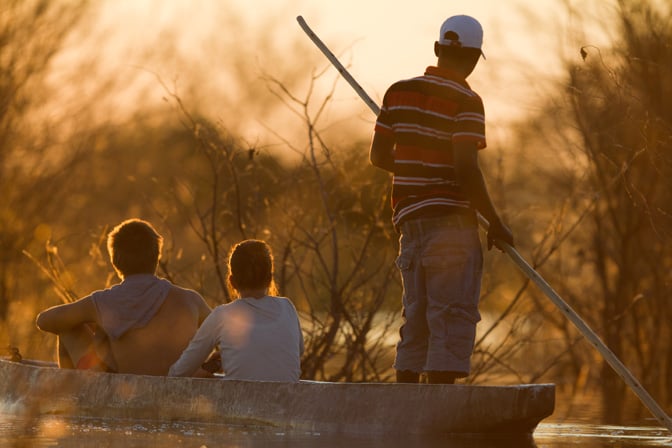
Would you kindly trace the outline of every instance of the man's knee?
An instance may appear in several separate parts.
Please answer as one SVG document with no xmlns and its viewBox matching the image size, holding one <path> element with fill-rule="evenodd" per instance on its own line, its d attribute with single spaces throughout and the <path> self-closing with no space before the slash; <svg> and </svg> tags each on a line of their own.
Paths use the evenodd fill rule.
<svg viewBox="0 0 672 448">
<path fill-rule="evenodd" d="M 80 326 L 58 335 L 58 363 L 60 368 L 76 368 L 80 359 L 93 350 L 93 335 L 91 331 L 84 326 Z"/>
</svg>

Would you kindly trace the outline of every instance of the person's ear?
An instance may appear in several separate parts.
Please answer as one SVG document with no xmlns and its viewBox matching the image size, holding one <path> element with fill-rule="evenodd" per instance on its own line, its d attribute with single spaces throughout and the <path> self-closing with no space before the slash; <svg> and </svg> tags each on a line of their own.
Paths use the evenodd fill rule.
<svg viewBox="0 0 672 448">
<path fill-rule="evenodd" d="M 436 57 L 439 57 L 440 53 L 440 45 L 438 41 L 435 41 L 434 48 L 434 53 Z"/>
<path fill-rule="evenodd" d="M 112 257 L 112 263 L 115 268 L 119 266 L 121 264 L 122 260 L 122 258 L 119 252 L 114 252 L 113 256 Z"/>
</svg>

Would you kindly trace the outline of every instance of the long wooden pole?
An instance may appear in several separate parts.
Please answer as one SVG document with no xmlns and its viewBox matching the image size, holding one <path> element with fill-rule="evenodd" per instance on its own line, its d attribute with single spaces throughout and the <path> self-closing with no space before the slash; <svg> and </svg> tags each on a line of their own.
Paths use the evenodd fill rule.
<svg viewBox="0 0 672 448">
<path fill-rule="evenodd" d="M 531 281 L 535 283 L 542 291 L 588 340 L 600 353 L 607 362 L 639 398 L 657 420 L 672 433 L 672 420 L 629 370 L 586 323 L 524 259 L 515 248 L 503 242 L 504 250 L 511 259 Z M 307 24 L 302 16 L 298 16 L 297 21 L 303 30 L 353 88 L 369 107 L 375 115 L 379 114 L 380 108 L 356 81 L 336 57 Z M 483 228 L 487 230 L 489 224 L 486 219 L 479 215 L 479 220 Z"/>
</svg>

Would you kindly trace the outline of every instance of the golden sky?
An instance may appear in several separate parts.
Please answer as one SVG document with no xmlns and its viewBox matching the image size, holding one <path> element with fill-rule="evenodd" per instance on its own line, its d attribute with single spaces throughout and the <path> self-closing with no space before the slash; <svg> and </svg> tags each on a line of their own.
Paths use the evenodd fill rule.
<svg viewBox="0 0 672 448">
<path fill-rule="evenodd" d="M 579 46 L 571 27 L 587 20 L 590 31 L 590 15 L 596 10 L 613 8 L 612 0 L 383 0 L 101 0 L 95 38 L 88 39 L 100 47 L 96 49 L 111 55 L 109 68 L 117 78 L 132 77 L 142 70 L 146 82 L 155 85 L 157 100 L 166 93 L 156 83 L 156 76 L 179 85 L 198 71 L 203 89 L 214 93 L 207 97 L 216 116 L 235 117 L 249 140 L 255 140 L 264 127 L 276 127 L 277 123 L 259 123 L 259 110 L 236 96 L 234 87 L 228 90 L 231 70 L 238 70 L 231 56 L 234 51 L 241 53 L 252 69 L 281 77 L 287 67 L 309 59 L 320 69 L 329 64 L 298 26 L 296 16 L 301 15 L 344 64 L 374 100 L 379 102 L 387 87 L 394 81 L 422 73 L 426 66 L 434 64 L 433 45 L 443 20 L 453 14 L 468 14 L 477 18 L 484 27 L 484 51 L 488 59 L 481 62 L 469 79 L 472 86 L 484 98 L 490 137 L 510 121 L 534 109 L 536 100 L 558 76 L 564 59 L 578 58 Z M 360 107 L 362 118 L 369 112 L 346 82 L 341 82 L 334 101 L 345 108 Z M 599 44 L 600 34 L 582 37 L 581 44 Z M 579 8 L 581 17 L 569 12 L 565 4 Z M 86 92 L 84 85 L 77 85 L 78 92 Z M 305 75 L 307 83 L 311 75 L 308 71 Z M 302 44 L 297 52 L 296 41 Z"/>
</svg>

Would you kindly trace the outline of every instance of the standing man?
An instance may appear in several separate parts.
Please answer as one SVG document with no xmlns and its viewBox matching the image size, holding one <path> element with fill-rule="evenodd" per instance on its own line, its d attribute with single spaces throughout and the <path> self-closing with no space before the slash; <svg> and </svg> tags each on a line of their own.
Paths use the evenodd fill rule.
<svg viewBox="0 0 672 448">
<path fill-rule="evenodd" d="M 210 307 L 197 292 L 179 287 L 155 275 L 162 246 L 162 238 L 148 222 L 137 219 L 130 219 L 119 224 L 108 234 L 107 243 L 110 260 L 121 282 L 108 289 L 96 291 L 74 302 L 50 308 L 38 314 L 36 324 L 42 330 L 58 335 L 58 361 L 60 367 L 152 375 L 166 375 L 170 366 L 179 358 L 200 325 L 210 313 Z"/>
<path fill-rule="evenodd" d="M 487 236 L 488 250 L 494 245 L 503 250 L 504 244 L 513 245 L 513 234 L 501 221 L 491 201 L 478 161 L 478 151 L 486 147 L 484 111 L 481 99 L 465 81 L 482 55 L 482 28 L 478 21 L 469 16 L 458 15 L 448 18 L 442 25 L 434 49 L 438 64 L 427 68 L 424 75 L 395 83 L 387 90 L 376 124 L 369 158 L 373 165 L 393 173 L 392 192 L 393 223 L 400 235 L 400 250 L 397 262 L 403 281 L 403 323 L 394 365 L 398 382 L 418 383 L 421 372 L 425 372 L 429 383 L 450 383 L 469 374 L 477 322 L 481 320 L 478 308 L 483 258 L 478 232 L 477 211 L 490 222 Z"/>
</svg>

